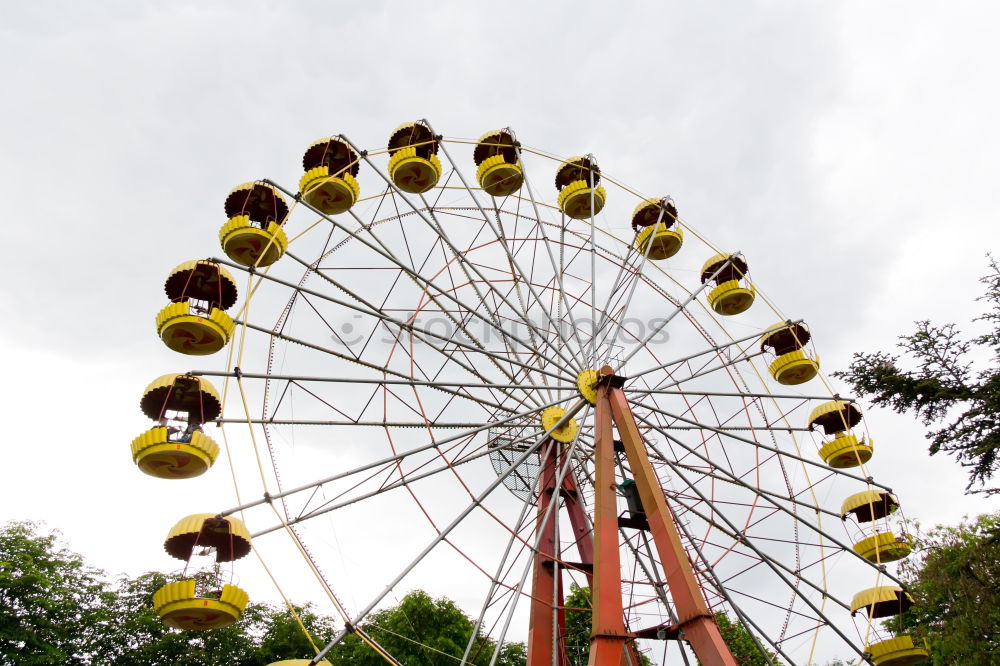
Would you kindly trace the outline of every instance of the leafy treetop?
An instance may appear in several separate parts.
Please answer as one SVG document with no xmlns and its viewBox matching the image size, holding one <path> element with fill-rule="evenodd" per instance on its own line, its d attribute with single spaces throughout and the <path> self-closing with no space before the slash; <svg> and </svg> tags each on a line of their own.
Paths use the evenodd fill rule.
<svg viewBox="0 0 1000 666">
<path fill-rule="evenodd" d="M 938 665 L 992 666 L 1000 661 L 1000 512 L 980 516 L 972 521 L 967 520 L 956 526 L 938 526 L 925 533 L 917 532 L 914 543 L 919 557 L 912 557 L 901 564 L 900 573 L 907 584 L 916 604 L 902 615 L 885 622 L 886 627 L 898 633 L 912 634 L 917 644 L 924 640 L 930 644 L 932 663 Z"/>
<path fill-rule="evenodd" d="M 962 337 L 955 324 L 935 325 L 926 320 L 916 322 L 916 329 L 912 334 L 900 336 L 897 346 L 911 362 L 903 364 L 900 356 L 883 352 L 855 353 L 847 371 L 833 373 L 836 377 L 846 380 L 860 396 L 870 396 L 876 405 L 889 407 L 901 414 L 913 411 L 925 426 L 941 426 L 928 432 L 931 455 L 943 451 L 955 457 L 970 472 L 966 492 L 999 493 L 1000 488 L 986 485 L 1000 466 L 1000 320 L 1000 266 L 990 258 L 990 273 L 980 279 L 987 291 L 978 299 L 988 304 L 987 312 L 974 320 L 987 323 L 991 330 L 970 338 Z M 971 356 L 986 351 L 990 358 L 988 367 L 974 372 Z"/>
</svg>

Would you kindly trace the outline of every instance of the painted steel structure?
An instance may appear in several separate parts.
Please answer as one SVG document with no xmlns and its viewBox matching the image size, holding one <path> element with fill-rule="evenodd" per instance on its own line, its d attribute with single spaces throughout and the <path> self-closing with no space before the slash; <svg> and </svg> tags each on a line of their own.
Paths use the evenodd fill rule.
<svg viewBox="0 0 1000 666">
<path fill-rule="evenodd" d="M 157 334 L 172 351 L 194 356 L 225 352 L 224 367 L 165 375 L 147 387 L 140 407 L 155 425 L 132 443 L 133 460 L 145 473 L 182 483 L 225 459 L 237 489 L 235 507 L 185 518 L 168 535 L 167 550 L 187 562 L 179 580 L 157 594 L 156 609 L 171 625 L 195 628 L 235 621 L 248 600 L 238 587 L 220 584 L 224 565 L 253 550 L 264 563 L 269 540 L 287 539 L 344 625 L 332 636 L 309 636 L 315 655 L 289 655 L 290 663 L 319 664 L 350 633 L 389 663 L 398 663 L 368 619 L 427 563 L 448 553 L 454 585 L 441 593 L 463 595 L 474 578 L 485 586 L 463 654 L 448 654 L 458 664 L 496 664 L 503 643 L 523 636 L 530 666 L 567 666 L 587 656 L 591 665 L 637 666 L 645 658 L 674 663 L 735 664 L 715 615 L 723 611 L 749 631 L 765 662 L 803 665 L 834 649 L 885 666 L 919 663 L 928 653 L 905 636 L 889 634 L 873 618 L 894 617 L 912 601 L 886 564 L 909 554 L 909 540 L 897 497 L 866 469 L 875 452 L 858 404 L 837 394 L 822 376 L 808 326 L 781 313 L 750 278 L 747 257 L 715 246 L 681 216 L 672 196 L 643 196 L 607 174 L 591 154 L 563 159 L 523 145 L 511 128 L 493 129 L 474 140 L 444 137 L 425 119 L 399 125 L 381 149 L 366 150 L 345 135 L 325 137 L 307 147 L 297 190 L 266 179 L 240 184 L 226 198 L 219 242 L 225 257 L 188 261 L 169 273 L 164 289 L 170 302 L 156 318 Z M 311 527 L 335 519 L 358 530 L 343 546 L 371 565 L 349 607 L 336 591 L 353 582 L 330 574 Z M 564 599 L 569 583 L 588 586 L 592 597 L 590 646 L 567 643 L 567 612 Z M 388 503 L 411 519 L 393 524 L 398 540 L 370 546 L 358 513 Z M 190 560 L 203 553 L 214 560 L 199 575 Z M 486 640 L 498 647 L 485 660 Z"/>
</svg>

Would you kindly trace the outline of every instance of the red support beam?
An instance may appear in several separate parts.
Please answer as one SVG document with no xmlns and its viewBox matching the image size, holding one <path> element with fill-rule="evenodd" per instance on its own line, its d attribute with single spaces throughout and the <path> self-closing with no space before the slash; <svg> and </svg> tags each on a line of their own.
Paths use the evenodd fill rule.
<svg viewBox="0 0 1000 666">
<path fill-rule="evenodd" d="M 593 578 L 594 548 L 593 535 L 585 515 L 574 474 L 571 469 L 565 476 L 563 482 L 564 504 L 567 510 L 581 564 L 590 566 L 585 567 L 588 588 L 593 589 Z M 623 653 L 622 666 L 638 666 L 642 664 L 635 642 L 630 640 L 626 643 L 627 657 Z"/>
<path fill-rule="evenodd" d="M 563 597 L 558 565 L 559 551 L 556 526 L 559 515 L 554 511 L 541 533 L 536 533 L 540 538 L 534 557 L 527 654 L 527 666 L 549 666 L 566 663 L 564 638 L 559 641 L 559 661 L 553 661 L 555 636 L 565 637 L 565 621 L 563 608 Z M 560 444 L 549 439 L 542 447 L 546 452 L 539 471 L 540 483 L 537 507 L 537 527 L 541 525 L 555 496 Z M 553 601 L 558 606 L 558 624 L 561 630 L 558 634 L 554 634 L 553 611 Z"/>
<path fill-rule="evenodd" d="M 703 596 L 657 476 L 648 457 L 645 445 L 623 390 L 612 385 L 611 376 L 606 376 L 599 388 L 599 399 L 596 416 L 598 425 L 598 452 L 600 447 L 602 406 L 601 398 L 607 401 L 633 475 L 678 617 L 678 626 L 703 666 L 736 666 L 736 662 L 724 640 Z M 618 663 L 595 661 L 592 654 L 590 665 Z M 611 374 L 611 369 L 606 366 L 601 371 L 602 376 Z M 611 488 L 601 488 L 602 492 L 614 492 L 612 475 Z M 622 606 L 619 596 L 617 608 L 620 617 Z M 596 486 L 601 487 L 601 477 L 597 478 Z M 610 434 L 610 422 L 606 427 Z M 597 531 L 595 509 L 595 532 Z"/>
<path fill-rule="evenodd" d="M 612 412 L 609 400 L 609 386 L 603 385 L 598 388 L 595 418 L 596 435 L 594 456 L 595 476 L 594 499 L 594 572 L 592 584 L 592 630 L 588 666 L 610 666 L 623 663 L 627 635 L 624 624 L 617 515 L 614 439 L 612 428 Z"/>
<path fill-rule="evenodd" d="M 589 524 L 586 518 L 585 511 L 572 468 L 571 469 L 564 475 L 563 486 L 564 505 L 567 511 L 576 547 L 582 564 L 593 566 L 594 549 L 593 538 Z M 586 572 L 587 578 L 587 586 L 592 588 L 592 569 Z"/>
</svg>

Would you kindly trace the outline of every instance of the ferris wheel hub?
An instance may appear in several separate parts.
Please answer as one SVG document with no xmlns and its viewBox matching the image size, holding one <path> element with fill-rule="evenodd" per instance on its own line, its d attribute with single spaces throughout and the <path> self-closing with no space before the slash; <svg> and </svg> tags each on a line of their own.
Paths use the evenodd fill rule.
<svg viewBox="0 0 1000 666">
<path fill-rule="evenodd" d="M 577 381 L 577 386 L 582 397 L 592 405 L 596 404 L 597 394 L 596 386 L 598 379 L 598 374 L 596 370 L 592 369 L 587 369 L 578 374 Z"/>
<path fill-rule="evenodd" d="M 554 429 L 553 428 L 566 414 L 566 410 L 562 408 L 553 406 L 546 409 L 542 412 L 541 418 L 542 426 L 546 432 L 552 429 L 550 436 L 553 440 L 563 443 L 571 443 L 576 437 L 578 430 L 578 426 L 574 418 L 570 418 L 562 425 Z"/>
</svg>

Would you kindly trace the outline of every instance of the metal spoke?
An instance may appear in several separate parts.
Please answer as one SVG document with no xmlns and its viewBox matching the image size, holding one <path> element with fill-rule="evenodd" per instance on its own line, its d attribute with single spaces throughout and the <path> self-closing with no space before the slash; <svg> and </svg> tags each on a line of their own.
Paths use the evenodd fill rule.
<svg viewBox="0 0 1000 666">
<path fill-rule="evenodd" d="M 422 210 L 411 202 L 382 171 L 375 166 L 365 152 L 360 150 L 344 135 L 339 136 L 361 155 L 364 159 L 373 169 L 397 194 L 404 202 L 416 212 L 417 216 L 425 222 L 449 247 L 457 259 L 470 267 L 484 284 L 498 295 L 500 294 L 488 279 L 478 269 L 474 264 L 467 262 L 459 249 L 453 245 L 448 237 L 443 234 L 443 230 L 424 214 Z M 519 311 L 512 303 L 508 301 L 501 295 L 501 300 L 521 317 L 526 326 L 531 329 L 535 329 L 536 333 L 540 333 L 537 328 L 530 320 L 527 313 Z M 562 353 L 552 347 L 555 352 L 561 357 Z M 540 336 L 544 341 L 546 336 Z M 567 363 L 569 361 L 563 357 Z"/>
<path fill-rule="evenodd" d="M 628 378 L 631 381 L 650 373 L 663 370 L 672 365 L 676 365 L 693 359 L 706 354 L 721 352 L 723 349 L 746 342 L 751 340 L 758 339 L 768 331 L 766 330 L 721 344 L 712 346 L 708 348 L 681 358 L 672 360 L 636 373 L 632 373 Z M 802 319 L 788 322 L 789 325 L 802 323 Z M 664 326 L 661 326 L 649 336 L 645 340 L 647 341 Z M 639 346 L 633 353 L 634 353 L 643 347 Z M 658 386 L 654 388 L 662 388 Z"/>
<path fill-rule="evenodd" d="M 654 243 L 651 235 L 638 267 L 634 270 L 628 296 L 620 311 L 613 329 L 613 333 L 610 337 L 610 344 L 613 344 L 627 315 L 638 284 L 643 278 L 643 272 Z M 632 248 L 630 244 L 628 253 L 622 262 L 621 269 L 615 281 L 615 285 L 609 294 L 602 316 L 600 325 L 595 325 L 595 339 L 596 331 L 601 329 L 610 312 L 612 297 L 617 289 L 617 283 L 624 271 L 628 259 L 632 254 Z M 661 207 L 654 229 L 658 228 L 666 209 Z M 600 343 L 595 342 L 595 351 L 609 337 L 606 335 L 601 338 Z"/>
<path fill-rule="evenodd" d="M 852 398 L 842 397 L 838 395 L 806 395 L 771 393 L 731 392 L 666 389 L 648 389 L 632 387 L 625 388 L 626 393 L 666 395 L 701 396 L 722 397 L 761 398 L 807 400 L 841 400 L 847 402 L 857 402 Z"/>
<path fill-rule="evenodd" d="M 510 466 L 493 481 L 446 527 L 383 589 L 371 602 L 352 619 L 349 625 L 338 633 L 310 662 L 314 665 L 321 661 L 331 649 L 337 645 L 352 628 L 360 623 L 390 591 L 406 576 L 477 507 L 481 505 L 487 496 L 503 483 L 504 479 L 509 475 L 532 454 L 536 452 L 549 437 L 553 431 L 561 427 L 567 422 L 585 405 L 587 401 L 580 399 L 550 428 L 531 446 L 526 449 Z"/>
<path fill-rule="evenodd" d="M 852 554 L 870 568 L 873 564 L 857 553 L 848 545 L 807 521 L 802 520 L 797 514 L 772 499 L 773 495 L 763 494 L 758 493 L 761 498 L 769 501 L 775 508 L 792 517 L 795 521 L 804 525 L 822 537 L 828 539 L 844 551 Z M 637 414 L 637 419 L 642 421 L 667 438 L 693 455 L 711 464 L 709 460 L 667 432 Z M 659 456 L 662 461 L 676 471 L 680 469 L 669 457 L 663 455 L 652 443 L 647 441 L 647 446 Z M 728 474 L 722 467 L 714 467 L 728 477 L 730 481 L 748 488 L 757 493 L 758 491 L 734 475 Z M 881 572 L 899 585 L 903 585 L 902 581 L 886 572 Z M 703 497 L 698 490 L 694 489 L 702 499 L 710 504 L 713 503 Z M 866 483 L 872 483 L 866 479 L 858 479 Z M 844 474 L 838 470 L 830 469 L 836 473 Z"/>
<path fill-rule="evenodd" d="M 417 481 L 426 479 L 442 472 L 449 471 L 458 466 L 481 458 L 490 454 L 493 450 L 488 448 L 477 452 L 468 454 L 461 458 L 453 460 L 439 467 L 417 474 L 404 475 L 400 472 L 400 480 L 383 486 L 375 490 L 335 503 L 327 503 L 306 513 L 302 513 L 297 518 L 287 521 L 283 524 L 260 530 L 251 535 L 255 538 L 283 528 L 285 524 L 295 524 L 345 507 L 361 501 L 375 497 L 389 491 L 405 487 Z M 513 445 L 531 439 L 527 437 L 513 441 Z"/>
<path fill-rule="evenodd" d="M 506 254 L 509 262 L 519 273 L 536 302 L 543 311 L 555 331 L 559 335 L 559 325 L 552 318 L 551 313 L 533 287 L 532 282 L 511 252 L 500 229 L 495 227 L 480 203 L 475 193 L 470 187 L 464 176 L 452 158 L 443 141 L 440 145 L 442 150 L 465 187 L 468 194 L 475 204 Z M 575 366 L 571 360 L 562 355 L 560 350 L 548 344 L 565 362 L 570 363 L 570 367 L 575 367 L 578 371 L 582 369 L 580 359 L 576 359 Z M 537 224 L 541 225 L 541 217 Z"/>
<path fill-rule="evenodd" d="M 676 315 L 685 310 L 688 305 L 695 300 L 700 293 L 707 287 L 710 281 L 706 281 L 689 294 L 688 298 L 670 313 L 671 314 L 656 327 L 627 355 L 622 359 L 621 366 L 623 369 L 628 361 L 632 358 L 650 342 L 655 336 L 661 332 L 664 327 L 670 323 Z M 653 368 L 637 373 L 633 373 L 629 379 L 634 379 L 673 363 L 668 363 L 658 368 Z M 721 264 L 711 276 L 713 278 L 718 275 L 721 270 L 733 259 L 731 258 L 726 262 Z"/>
<path fill-rule="evenodd" d="M 359 302 L 372 312 L 383 312 L 382 308 L 371 303 L 341 283 L 316 270 L 317 275 Z M 503 369 L 498 362 L 496 357 L 486 350 L 475 338 L 468 329 L 461 325 L 449 316 L 449 317 L 457 327 L 455 333 L 461 331 L 477 344 L 472 345 L 476 350 L 488 355 L 494 366 L 507 377 L 508 381 L 514 381 L 514 377 Z M 475 376 L 485 380 L 474 368 L 457 360 L 451 359 L 458 365 Z M 309 269 L 310 265 L 288 252 L 287 254 Z M 454 342 L 454 335 L 447 337 L 446 342 Z M 303 288 L 299 287 L 297 291 L 306 293 Z M 533 395 L 528 393 L 528 400 L 533 399 Z M 417 337 L 429 343 L 426 339 L 418 335 Z M 509 397 L 514 397 L 509 394 L 505 393 Z M 520 403 L 524 402 L 515 398 Z M 430 344 L 436 349 L 436 345 Z"/>
<path fill-rule="evenodd" d="M 501 419 L 484 424 L 399 454 L 384 458 L 290 489 L 284 490 L 277 494 L 269 494 L 262 498 L 248 502 L 219 513 L 218 517 L 222 517 L 301 492 L 365 471 L 414 455 L 469 436 L 497 426 L 515 422 L 527 416 L 538 413 L 545 408 L 558 405 L 566 400 L 563 399 Z"/>
<path fill-rule="evenodd" d="M 826 472 L 839 475 L 866 484 L 870 484 L 888 490 L 892 490 L 886 486 L 875 483 L 868 478 L 858 476 L 840 469 L 830 467 L 822 463 L 767 445 L 755 440 L 740 436 L 731 431 L 695 421 L 648 405 L 643 405 L 644 409 L 687 423 L 700 429 L 708 430 L 746 444 L 775 453 L 781 456 L 814 466 Z M 643 418 L 642 420 L 673 440 L 679 443 L 681 442 L 669 434 L 658 424 L 654 424 Z"/>
<path fill-rule="evenodd" d="M 389 261 L 405 273 L 416 283 L 420 286 L 450 300 L 476 318 L 492 327 L 503 336 L 517 342 L 522 347 L 527 350 L 534 350 L 533 346 L 509 332 L 504 330 L 495 322 L 482 315 L 478 308 L 468 306 L 449 292 L 443 289 L 435 282 L 417 273 L 396 257 L 378 238 L 373 236 L 379 247 L 341 224 L 334 218 L 323 213 L 303 200 L 302 204 L 332 224 L 334 228 L 342 231 L 350 237 Z M 297 194 L 270 180 L 264 178 L 263 182 L 272 186 L 291 197 L 298 198 Z M 369 227 L 359 218 L 353 210 L 349 210 L 348 214 L 363 228 L 370 231 Z"/>
<path fill-rule="evenodd" d="M 286 381 L 298 383 L 309 382 L 360 384 L 416 386 L 424 387 L 441 388 L 461 387 L 466 388 L 549 390 L 578 392 L 578 388 L 574 385 L 560 386 L 552 386 L 532 384 L 509 384 L 454 382 L 407 379 L 373 379 L 327 376 L 313 376 L 253 373 L 241 371 L 238 376 L 235 372 L 204 370 L 195 370 L 188 373 L 195 376 L 234 377 L 240 376 L 244 379 L 264 379 Z M 472 396 L 461 395 L 460 397 L 476 398 Z"/>
<path fill-rule="evenodd" d="M 565 379 L 569 376 L 556 374 L 552 372 L 533 367 L 516 360 L 503 357 L 496 353 L 461 342 L 415 325 L 402 321 L 379 310 L 373 310 L 299 286 L 269 275 L 259 274 L 262 278 L 295 290 L 302 293 L 306 293 L 334 304 L 365 315 L 390 323 L 419 337 L 426 342 L 433 348 L 438 349 L 425 338 L 425 335 L 475 352 L 517 365 L 525 369 L 545 374 L 556 379 Z M 214 262 L 226 265 L 238 270 L 246 270 L 246 268 L 236 263 L 213 258 Z"/>
<path fill-rule="evenodd" d="M 536 218 L 539 231 L 542 235 L 558 287 L 561 307 L 565 307 L 565 311 L 570 320 L 570 327 L 578 346 L 580 356 L 584 355 L 584 343 L 580 338 L 572 307 L 566 301 L 566 297 L 563 276 L 562 255 L 565 246 L 560 242 L 560 263 L 557 268 L 552 252 L 548 237 L 544 230 L 544 224 L 530 182 L 526 166 L 521 156 L 520 148 L 518 146 L 516 153 L 521 164 L 524 183 Z M 561 232 L 565 229 L 565 223 L 561 227 Z"/>
<path fill-rule="evenodd" d="M 217 515 L 268 512 L 251 538 L 285 531 L 345 620 L 309 664 L 318 664 L 351 631 L 362 637 L 371 613 L 439 557 L 458 558 L 453 585 L 488 578 L 471 610 L 476 618 L 459 662 L 482 660 L 477 647 L 492 643 L 494 666 L 527 596 L 533 621 L 559 625 L 561 590 L 593 572 L 568 560 L 592 561 L 583 540 L 598 489 L 612 525 L 602 544 L 620 550 L 624 630 L 648 638 L 664 627 L 677 642 L 663 646 L 663 657 L 693 664 L 704 649 L 686 642 L 707 625 L 702 613 L 729 612 L 748 630 L 767 663 L 801 663 L 841 639 L 860 655 L 869 635 L 852 640 L 830 617 L 850 608 L 832 592 L 861 567 L 898 584 L 900 580 L 853 550 L 855 523 L 834 537 L 841 514 L 824 499 L 848 486 L 892 491 L 868 477 L 865 467 L 847 471 L 822 464 L 803 420 L 813 401 L 845 400 L 838 395 L 797 394 L 800 388 L 770 385 L 760 340 L 776 328 L 759 330 L 715 314 L 703 296 L 744 270 L 740 253 L 726 255 L 707 278 L 685 266 L 652 262 L 653 236 L 645 248 L 597 221 L 597 182 L 643 200 L 645 196 L 590 168 L 582 184 L 591 186 L 589 218 L 584 193 L 579 198 L 581 220 L 571 220 L 529 176 L 545 171 L 543 160 L 563 161 L 503 137 L 491 174 L 518 175 L 523 187 L 504 197 L 469 173 L 460 144 L 471 146 L 478 166 L 488 145 L 437 135 L 426 120 L 416 122 L 414 173 L 433 166 L 433 186 L 421 193 L 403 192 L 391 153 L 397 146 L 367 153 L 339 134 L 356 159 L 310 195 L 262 181 L 295 200 L 279 224 L 289 234 L 280 263 L 258 268 L 213 258 L 248 284 L 226 368 L 188 372 L 195 377 L 226 379 L 217 426 L 246 426 L 253 449 L 226 442 L 231 470 L 260 465 L 260 484 L 247 493 L 234 473 L 237 506 Z M 345 609 L 299 535 L 325 523 L 347 526 L 362 507 L 409 503 L 430 537 L 380 554 L 378 588 L 365 589 L 352 612 Z M 579 372 L 614 364 L 615 409 L 635 419 L 620 436 L 640 470 L 619 455 L 609 478 L 614 485 L 635 475 L 646 504 L 651 493 L 677 527 L 648 515 L 659 540 L 668 529 L 673 548 L 653 550 L 629 486 L 594 489 L 596 423 L 577 383 Z M 679 619 L 665 582 L 684 559 L 683 547 L 696 571 L 685 573 L 699 616 Z M 333 216 L 316 209 L 328 206 L 339 176 L 355 192 L 351 207 Z M 543 475 L 558 488 L 547 507 L 532 512 Z M 684 221 L 688 251 L 716 248 Z M 577 435 L 565 447 L 550 436 L 573 418 Z M 534 587 L 530 572 L 551 554 L 557 565 Z M 628 319 L 647 307 L 658 317 L 638 331 Z M 548 627 L 531 635 L 531 650 L 548 653 Z M 323 445 L 332 432 L 350 448 L 342 458 Z M 541 426 L 542 411 L 568 407 L 554 427 Z M 577 480 L 573 502 L 561 494 L 566 473 Z M 364 198 L 343 172 L 360 168 Z M 556 662 L 565 636 L 553 630 L 551 648 Z M 569 507 L 573 534 L 567 537 L 559 512 Z M 495 551 L 473 541 L 483 534 L 496 535 Z M 767 308 L 784 318 L 760 292 L 755 312 Z M 352 560 L 367 547 L 351 538 Z M 497 497 L 501 484 L 519 500 Z M 662 207 L 651 230 L 661 228 L 666 212 Z M 658 342 L 669 325 L 671 344 Z M 266 348 L 266 366 L 254 355 Z"/>
</svg>

